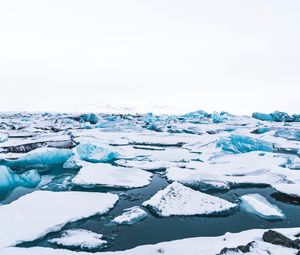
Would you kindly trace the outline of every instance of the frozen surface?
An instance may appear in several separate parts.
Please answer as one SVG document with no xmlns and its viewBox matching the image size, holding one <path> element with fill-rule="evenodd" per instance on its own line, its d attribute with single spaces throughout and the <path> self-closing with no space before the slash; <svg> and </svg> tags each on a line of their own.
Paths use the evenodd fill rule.
<svg viewBox="0 0 300 255">
<path fill-rule="evenodd" d="M 124 210 L 124 211 L 121 215 L 114 218 L 113 221 L 114 222 L 118 223 L 116 224 L 132 225 L 146 218 L 147 217 L 147 213 L 141 208 L 139 206 L 135 206 L 130 208 Z"/>
<path fill-rule="evenodd" d="M 58 165 L 62 164 L 66 161 L 73 155 L 72 151 L 68 149 L 62 149 L 52 148 L 42 147 L 44 148 L 39 148 L 31 151 L 21 156 L 17 159 L 13 160 L 6 160 L 5 164 L 12 167 L 25 167 L 23 166 L 29 167 L 27 166 L 37 167 L 41 166 L 41 167 L 49 165 Z"/>
<path fill-rule="evenodd" d="M 98 248 L 108 243 L 106 242 L 108 241 L 102 240 L 103 235 L 82 229 L 71 229 L 69 230 L 63 231 L 60 237 L 58 238 L 50 239 L 49 242 L 66 248 L 71 247 L 85 249 L 93 249 Z"/>
<path fill-rule="evenodd" d="M 280 192 L 291 196 L 300 198 L 300 182 L 292 184 L 281 184 L 273 185 L 273 186 L 276 190 Z"/>
<path fill-rule="evenodd" d="M 180 255 L 185 254 L 202 255 L 214 255 L 219 254 L 222 249 L 226 247 L 232 248 L 247 244 L 254 241 L 253 246 L 250 253 L 244 253 L 251 255 L 293 255 L 297 254 L 297 249 L 289 248 L 264 242 L 262 238 L 263 234 L 266 230 L 264 229 L 252 229 L 254 230 L 249 230 L 238 233 L 226 233 L 225 235 L 213 237 L 199 237 L 173 241 L 141 246 L 133 249 L 123 251 L 94 253 L 94 254 L 99 255 L 158 255 L 162 254 L 167 255 Z M 3 254 L 10 255 L 78 255 L 87 255 L 91 253 L 79 252 L 81 253 L 60 249 L 41 248 L 37 247 L 28 249 L 22 248 L 8 248 L 0 250 Z M 286 229 L 273 229 L 292 239 L 300 232 L 300 228 L 288 228 Z M 229 255 L 234 255 L 241 254 L 243 253 L 226 253 Z"/>
<path fill-rule="evenodd" d="M 91 164 L 83 167 L 79 172 L 77 176 L 73 180 L 73 184 L 85 187 L 101 186 L 105 187 L 124 188 L 134 188 L 146 186 L 150 184 L 152 176 L 152 174 L 143 170 L 135 168 L 129 168 L 113 166 L 109 164 L 101 163 Z"/>
<path fill-rule="evenodd" d="M 177 215 L 212 215 L 225 214 L 227 213 L 236 207 L 236 204 L 231 203 L 223 199 L 213 196 L 197 191 L 195 191 L 179 183 L 175 182 L 164 189 L 160 191 L 156 194 L 149 200 L 144 202 L 143 205 L 148 207 L 152 209 L 155 213 L 161 216 L 165 217 Z"/>
<path fill-rule="evenodd" d="M 5 166 L 0 166 L 0 191 L 13 189 L 14 188 L 18 186 L 29 187 L 34 187 L 38 185 L 41 180 L 40 176 L 36 170 L 30 170 L 22 174 L 18 174 L 9 168 Z"/>
<path fill-rule="evenodd" d="M 37 191 L 24 196 L 9 204 L 0 206 L 0 224 L 1 228 L 6 230 L 0 232 L 0 247 L 5 247 L 14 245 L 26 241 L 31 241 L 43 236 L 50 232 L 59 231 L 66 223 L 89 217 L 98 214 L 102 214 L 108 212 L 118 200 L 118 196 L 107 193 L 70 192 Z"/>
<path fill-rule="evenodd" d="M 267 199 L 262 196 L 258 194 L 249 194 L 241 197 L 242 204 L 242 208 L 249 212 L 259 216 L 260 217 L 270 220 L 277 220 L 282 219 L 285 217 L 282 211 L 276 206 L 271 204 Z"/>
<path fill-rule="evenodd" d="M 105 244 L 90 251 L 124 250 L 139 245 L 189 237 L 195 238 L 139 247 L 133 250 L 114 253 L 119 254 L 219 254 L 224 247 L 235 247 L 255 241 L 249 254 L 264 254 L 269 251 L 273 254 L 296 254 L 295 250 L 269 244 L 261 240 L 263 230 L 255 230 L 219 237 L 203 237 L 222 234 L 228 231 L 238 231 L 259 227 L 265 228 L 299 226 L 298 218 L 300 175 L 300 139 L 300 115 L 292 115 L 282 112 L 267 114 L 254 113 L 254 117 L 233 115 L 226 112 L 208 113 L 200 110 L 183 115 L 125 114 L 98 114 L 94 113 L 78 114 L 50 113 L 0 113 L 0 162 L 10 168 L 0 167 L 1 202 L 0 211 L 0 246 L 5 246 L 0 254 L 75 254 L 88 248 L 80 245 L 93 239 L 85 230 L 104 235 Z M 75 242 L 71 245 L 49 244 L 48 240 L 70 238 Z M 260 217 L 254 217 L 244 210 L 236 210 L 239 201 L 242 207 L 247 203 L 246 209 Z M 113 211 L 107 212 L 118 198 L 106 192 L 120 194 L 120 199 Z M 27 248 L 6 248 L 17 243 Z M 61 246 L 66 250 L 38 248 L 38 246 L 57 248 Z M 293 230 L 282 230 L 291 238 L 296 239 L 291 234 Z M 147 218 L 137 224 L 132 224 L 142 219 L 148 213 Z M 105 211 L 105 215 L 88 217 Z M 79 232 L 58 232 L 74 230 Z M 48 190 L 45 194 L 38 190 Z"/>
<path fill-rule="evenodd" d="M 100 142 L 95 139 L 86 139 L 82 141 L 81 141 L 79 145 L 76 148 L 76 150 L 81 159 L 90 162 L 94 163 L 103 162 L 107 162 L 112 160 L 119 156 L 119 154 L 115 148 L 109 145 L 104 144 Z"/>
</svg>

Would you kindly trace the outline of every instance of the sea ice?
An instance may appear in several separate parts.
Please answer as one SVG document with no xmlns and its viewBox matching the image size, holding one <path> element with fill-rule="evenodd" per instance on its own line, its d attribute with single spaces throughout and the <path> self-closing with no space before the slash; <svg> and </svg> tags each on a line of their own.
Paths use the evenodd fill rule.
<svg viewBox="0 0 300 255">
<path fill-rule="evenodd" d="M 247 136 L 232 134 L 231 136 L 225 137 L 220 138 L 217 143 L 217 147 L 220 147 L 222 150 L 227 151 L 233 153 L 244 153 L 254 151 L 261 151 L 272 152 L 273 150 L 273 145 L 272 143 L 257 139 Z"/>
<path fill-rule="evenodd" d="M 130 168 L 113 166 L 109 164 L 101 163 L 97 163 L 84 166 L 79 172 L 77 176 L 72 180 L 75 185 L 86 187 L 103 186 L 103 187 L 124 188 L 136 188 L 146 186 L 150 184 L 152 176 L 152 174 L 146 171 L 140 169 L 134 168 Z"/>
<path fill-rule="evenodd" d="M 35 192 L 28 194 L 9 204 L 0 206 L 0 223 L 1 229 L 6 231 L 0 231 L 0 247 L 12 246 L 25 241 L 31 241 L 41 237 L 51 232 L 58 231 L 68 222 L 73 222 L 80 219 L 85 218 L 98 214 L 103 214 L 113 207 L 118 200 L 118 196 L 110 193 L 82 192 L 62 192 L 40 191 L 35 191 Z"/>
<path fill-rule="evenodd" d="M 265 198 L 259 194 L 249 194 L 241 197 L 242 204 L 242 208 L 247 211 L 247 212 L 252 213 L 262 218 L 269 220 L 277 220 L 285 218 L 285 216 L 281 210 L 275 205 L 273 205 Z"/>
<path fill-rule="evenodd" d="M 126 160 L 120 159 L 122 160 L 118 160 L 114 163 L 116 163 L 121 166 L 134 168 L 138 168 L 149 171 L 161 170 L 165 170 L 170 167 L 178 166 L 181 167 L 185 166 L 185 163 L 180 162 L 160 161 L 156 161 L 136 160 Z"/>
<path fill-rule="evenodd" d="M 119 154 L 116 148 L 112 146 L 105 144 L 104 144 L 100 142 L 96 140 L 98 139 L 85 139 L 76 147 L 76 151 L 82 160 L 84 160 L 88 162 L 96 163 L 103 162 L 108 162 L 113 160 L 119 156 Z"/>
<path fill-rule="evenodd" d="M 39 148 L 31 151 L 21 156 L 17 159 L 13 160 L 8 160 L 4 163 L 11 167 L 43 167 L 49 165 L 60 165 L 64 163 L 69 157 L 73 155 L 72 151 L 68 149 L 62 149 L 52 148 L 42 147 L 44 148 Z"/>
<path fill-rule="evenodd" d="M 70 229 L 62 232 L 61 236 L 58 238 L 50 239 L 49 242 L 63 247 L 70 248 L 90 249 L 94 249 L 99 248 L 107 244 L 107 241 L 103 240 L 102 239 L 103 235 L 92 232 L 87 230 L 81 229 Z"/>
<path fill-rule="evenodd" d="M 29 187 L 34 187 L 38 185 L 41 180 L 40 176 L 36 170 L 30 170 L 22 174 L 18 174 L 13 171 L 7 167 L 5 166 L 0 166 L 0 191 L 3 190 L 10 190 L 18 186 Z"/>
<path fill-rule="evenodd" d="M 285 139 L 300 141 L 300 130 L 296 129 L 289 129 L 285 128 L 285 129 L 280 128 L 282 129 L 277 129 L 274 134 L 274 136 L 278 137 L 287 138 Z"/>
<path fill-rule="evenodd" d="M 135 206 L 124 210 L 124 212 L 119 216 L 115 217 L 112 221 L 118 223 L 116 224 L 132 225 L 146 218 L 147 217 L 147 213 L 142 209 L 138 206 Z"/>
<path fill-rule="evenodd" d="M 167 217 L 177 215 L 223 215 L 229 213 L 238 206 L 223 199 L 194 190 L 183 185 L 177 182 L 174 182 L 165 188 L 165 189 L 158 192 L 149 200 L 144 202 L 143 205 L 148 207 L 160 216 Z"/>
<path fill-rule="evenodd" d="M 300 182 L 296 183 L 290 184 L 279 184 L 273 185 L 273 189 L 274 188 L 278 191 L 282 193 L 286 194 L 290 196 L 300 198 Z"/>
</svg>

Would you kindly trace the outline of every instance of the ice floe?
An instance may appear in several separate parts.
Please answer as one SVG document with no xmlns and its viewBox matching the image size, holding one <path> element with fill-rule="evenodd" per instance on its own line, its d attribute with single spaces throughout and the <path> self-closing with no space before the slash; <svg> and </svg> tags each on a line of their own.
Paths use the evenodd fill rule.
<svg viewBox="0 0 300 255">
<path fill-rule="evenodd" d="M 113 207 L 118 200 L 118 196 L 110 193 L 68 192 L 35 191 L 35 192 L 28 194 L 9 204 L 0 206 L 0 223 L 1 229 L 6 231 L 0 231 L 0 247 L 12 246 L 25 241 L 31 241 L 41 237 L 50 232 L 59 231 L 66 223 L 89 217 L 98 214 L 103 214 Z"/>
<path fill-rule="evenodd" d="M 50 243 L 67 248 L 71 247 L 72 248 L 89 249 L 87 250 L 99 248 L 107 244 L 107 241 L 103 240 L 103 235 L 92 232 L 87 230 L 81 229 L 70 229 L 62 232 L 61 236 L 58 238 L 54 238 L 49 240 Z"/>
<path fill-rule="evenodd" d="M 108 255 L 158 255 L 162 254 L 167 255 L 180 255 L 184 254 L 207 255 L 214 255 L 219 254 L 227 248 L 228 252 L 222 254 L 233 255 L 243 254 L 237 247 L 248 246 L 249 250 L 250 251 L 244 254 L 254 255 L 297 255 L 298 249 L 273 244 L 263 241 L 263 235 L 268 230 L 262 229 L 253 229 L 237 233 L 227 233 L 221 236 L 203 237 L 197 237 L 171 241 L 148 245 L 140 246 L 129 250 L 121 251 L 101 252 L 93 254 L 99 255 L 103 254 Z M 39 247 L 29 248 L 18 248 L 13 247 L 0 250 L 4 255 L 54 255 L 87 255 L 91 253 L 78 252 L 61 249 L 55 249 Z M 284 229 L 275 229 L 275 230 L 291 239 L 295 239 L 297 234 L 300 232 L 300 228 L 288 228 Z"/>
<path fill-rule="evenodd" d="M 170 216 L 181 215 L 217 215 L 230 213 L 237 205 L 220 198 L 203 193 L 184 186 L 178 182 L 174 182 L 165 188 L 165 189 L 158 192 L 149 200 L 144 202 L 143 205 L 148 207 L 160 216 L 166 217 Z"/>
<path fill-rule="evenodd" d="M 42 147 L 44 148 L 39 148 L 22 155 L 18 158 L 14 160 L 5 160 L 4 163 L 5 164 L 11 167 L 42 167 L 50 165 L 60 165 L 67 161 L 70 156 L 74 155 L 72 151 L 68 149 L 62 149 L 52 148 Z"/>
<path fill-rule="evenodd" d="M 247 211 L 247 212 L 252 213 L 262 218 L 269 220 L 281 220 L 285 218 L 284 214 L 276 205 L 272 205 L 267 199 L 259 194 L 249 194 L 241 197 L 242 204 L 242 208 Z"/>
<path fill-rule="evenodd" d="M 146 171 L 140 169 L 134 168 L 130 168 L 113 166 L 109 164 L 101 163 L 97 163 L 84 166 L 79 172 L 77 176 L 73 180 L 73 184 L 84 187 L 92 187 L 97 186 L 119 188 L 136 188 L 146 186 L 150 184 L 152 178 L 152 174 Z"/>
<path fill-rule="evenodd" d="M 114 218 L 112 221 L 118 223 L 116 224 L 132 225 L 146 218 L 147 216 L 147 215 L 146 211 L 145 211 L 138 206 L 136 206 L 129 208 L 125 209 L 123 213 L 120 215 Z"/>
<path fill-rule="evenodd" d="M 282 193 L 286 194 L 290 196 L 300 198 L 300 182 L 292 184 L 279 184 L 273 185 L 273 189 L 274 188 L 278 191 Z"/>
<path fill-rule="evenodd" d="M 135 168 L 139 168 L 145 170 L 151 171 L 160 170 L 166 170 L 167 168 L 176 166 L 181 167 L 183 167 L 187 164 L 183 162 L 179 162 L 161 161 L 156 161 L 136 160 L 127 160 L 121 159 L 123 160 L 117 160 L 115 163 L 121 166 Z"/>
<path fill-rule="evenodd" d="M 283 157 L 279 157 L 277 154 L 271 153 L 249 152 L 251 153 L 221 155 L 208 162 L 192 161 L 187 164 L 186 168 L 172 167 L 167 169 L 166 176 L 169 181 L 176 181 L 201 190 L 218 189 L 228 189 L 231 187 L 237 187 L 251 185 L 266 185 L 271 186 L 278 183 L 288 183 L 299 182 L 300 178 L 300 172 L 287 169 L 280 166 L 287 160 Z"/>
</svg>

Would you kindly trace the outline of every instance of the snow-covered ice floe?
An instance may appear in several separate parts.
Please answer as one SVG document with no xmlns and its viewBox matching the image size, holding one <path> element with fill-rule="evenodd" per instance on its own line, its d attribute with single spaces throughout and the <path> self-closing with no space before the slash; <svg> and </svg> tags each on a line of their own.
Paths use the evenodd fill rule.
<svg viewBox="0 0 300 255">
<path fill-rule="evenodd" d="M 125 209 L 123 213 L 120 215 L 114 218 L 112 221 L 118 224 L 131 225 L 132 225 L 146 218 L 147 216 L 147 214 L 145 210 L 138 206 L 136 206 L 129 208 Z"/>
<path fill-rule="evenodd" d="M 5 229 L 5 231 L 0 231 L 0 247 L 12 246 L 25 241 L 31 241 L 44 236 L 45 235 L 50 232 L 59 231 L 66 223 L 89 217 L 98 214 L 103 214 L 109 211 L 118 200 L 118 196 L 110 193 L 69 192 L 34 191 L 36 192 L 28 194 L 9 204 L 0 206 L 0 223 L 1 229 Z"/>
<path fill-rule="evenodd" d="M 144 202 L 142 206 L 146 206 L 158 215 L 165 217 L 179 215 L 224 215 L 229 214 L 238 206 L 235 204 L 227 201 L 223 199 L 194 190 L 183 185 L 177 182 L 174 182 L 166 187 L 166 188 L 158 192 L 149 200 Z"/>
<path fill-rule="evenodd" d="M 107 244 L 107 241 L 103 240 L 103 236 L 102 234 L 98 234 L 87 230 L 81 229 L 70 229 L 62 232 L 61 236 L 58 238 L 54 238 L 49 240 L 50 243 L 60 246 L 68 248 L 92 249 L 100 248 L 101 247 Z"/>
<path fill-rule="evenodd" d="M 241 197 L 242 204 L 242 208 L 247 211 L 247 212 L 252 213 L 262 218 L 269 220 L 281 220 L 285 218 L 284 214 L 276 205 L 272 205 L 267 199 L 259 194 L 249 194 Z"/>
<path fill-rule="evenodd" d="M 121 166 L 133 168 L 138 168 L 149 171 L 161 170 L 165 170 L 170 167 L 184 167 L 186 164 L 182 162 L 178 162 L 162 161 L 156 161 L 136 160 L 127 160 L 121 159 L 114 162 Z"/>
<path fill-rule="evenodd" d="M 97 163 L 84 166 L 79 172 L 77 176 L 73 180 L 73 184 L 84 187 L 93 187 L 97 186 L 117 188 L 136 188 L 146 186 L 150 184 L 152 178 L 152 174 L 146 171 L 140 169 L 134 168 L 130 168 L 113 166 L 109 164 L 101 163 Z"/>
<path fill-rule="evenodd" d="M 222 155 L 213 159 L 208 162 L 192 161 L 187 164 L 186 168 L 172 167 L 166 170 L 166 176 L 169 181 L 177 181 L 183 184 L 202 190 L 216 189 L 227 190 L 231 187 L 238 187 L 252 185 L 265 185 L 270 186 L 281 183 L 292 183 L 300 181 L 300 172 L 281 167 L 286 161 L 285 158 L 273 153 L 250 152 L 250 153 Z"/>
<path fill-rule="evenodd" d="M 296 183 L 292 184 L 281 184 L 273 185 L 273 188 L 282 193 L 286 194 L 290 196 L 295 197 L 300 199 L 300 183 Z"/>
<path fill-rule="evenodd" d="M 159 254 L 167 255 L 180 255 L 184 254 L 203 255 L 214 255 L 219 254 L 227 248 L 228 252 L 222 254 L 231 255 L 239 255 L 243 253 L 236 248 L 241 246 L 248 247 L 249 251 L 245 254 L 250 255 L 296 255 L 299 249 L 272 244 L 263 240 L 264 233 L 266 233 L 267 229 L 253 229 L 237 233 L 227 233 L 223 235 L 214 237 L 198 237 L 172 241 L 157 243 L 158 244 L 144 245 L 128 250 L 123 251 L 101 252 L 92 253 L 98 255 L 161 255 Z M 78 252 L 61 249 L 44 248 L 40 247 L 28 248 L 18 248 L 12 247 L 8 248 L 0 249 L 1 254 L 10 255 L 87 255 L 91 253 Z M 300 232 L 300 228 L 289 228 L 285 229 L 273 229 L 278 233 L 291 240 L 297 239 L 296 237 Z M 235 251 L 230 251 L 230 249 L 234 249 Z"/>
</svg>

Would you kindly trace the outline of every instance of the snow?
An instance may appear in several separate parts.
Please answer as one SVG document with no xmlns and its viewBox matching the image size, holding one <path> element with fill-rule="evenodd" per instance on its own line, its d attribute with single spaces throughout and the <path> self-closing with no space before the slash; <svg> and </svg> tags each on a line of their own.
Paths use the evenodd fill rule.
<svg viewBox="0 0 300 255">
<path fill-rule="evenodd" d="M 36 170 L 32 170 L 25 172 L 22 174 L 18 174 L 14 172 L 9 168 L 5 166 L 0 166 L 0 191 L 6 189 L 6 190 L 15 188 L 15 187 L 19 186 L 30 187 L 34 187 L 38 185 L 41 180 L 40 176 Z"/>
<path fill-rule="evenodd" d="M 280 192 L 291 196 L 294 197 L 300 198 L 300 182 L 292 184 L 279 184 L 273 185 L 273 188 Z"/>
<path fill-rule="evenodd" d="M 93 164 L 87 165 L 80 170 L 77 176 L 73 179 L 73 183 L 80 186 L 87 187 L 101 186 L 105 187 L 122 188 L 136 188 L 146 186 L 150 184 L 152 176 L 152 174 L 143 170 L 135 168 L 130 168 L 113 166 L 109 164 L 101 163 L 97 163 Z"/>
<path fill-rule="evenodd" d="M 222 249 L 226 247 L 236 247 L 240 245 L 245 245 L 251 242 L 255 241 L 250 253 L 245 253 L 249 255 L 295 255 L 297 250 L 263 242 L 262 236 L 266 229 L 254 229 L 236 233 L 229 233 L 219 236 L 190 238 L 147 245 L 140 246 L 132 249 L 123 251 L 103 252 L 93 253 L 96 255 L 158 255 L 162 254 L 165 255 L 180 255 L 184 254 L 203 255 L 214 255 L 219 254 Z M 31 248 L 18 248 L 12 247 L 0 250 L 1 254 L 10 255 L 87 255 L 91 253 L 77 252 L 66 250 L 37 247 Z M 300 232 L 300 228 L 288 228 L 284 229 L 273 229 L 293 239 L 295 235 Z"/>
<path fill-rule="evenodd" d="M 67 192 L 35 191 L 35 192 L 28 194 L 9 204 L 0 206 L 0 224 L 2 231 L 0 231 L 0 247 L 12 246 L 25 241 L 31 241 L 44 236 L 48 233 L 60 230 L 66 223 L 89 217 L 98 214 L 103 214 L 109 211 L 118 200 L 118 196 L 109 193 Z"/>
<path fill-rule="evenodd" d="M 20 167 L 24 166 L 29 167 L 27 166 L 35 167 L 51 165 L 60 165 L 64 163 L 67 159 L 73 155 L 72 151 L 68 149 L 61 149 L 53 148 L 41 147 L 43 148 L 38 148 L 27 153 L 14 160 L 8 160 L 4 163 L 11 167 Z"/>
<path fill-rule="evenodd" d="M 6 133 L 0 133 L 0 143 L 6 142 L 8 139 L 8 134 Z"/>
<path fill-rule="evenodd" d="M 166 187 L 165 189 L 158 192 L 149 200 L 144 202 L 142 206 L 147 206 L 160 216 L 167 217 L 177 215 L 216 215 L 229 213 L 232 209 L 236 208 L 237 205 L 229 202 L 223 199 L 200 192 L 187 187 L 177 182 L 174 182 Z"/>
<path fill-rule="evenodd" d="M 94 249 L 99 248 L 107 244 L 107 241 L 103 240 L 102 239 L 103 235 L 92 232 L 87 230 L 81 229 L 70 229 L 62 232 L 61 237 L 52 239 L 49 240 L 50 243 L 58 245 L 66 248 L 70 247 L 84 249 Z"/>
<path fill-rule="evenodd" d="M 223 155 L 214 158 L 208 162 L 192 161 L 187 164 L 186 168 L 172 167 L 168 168 L 166 172 L 166 176 L 169 181 L 177 181 L 183 184 L 204 190 L 211 189 L 222 189 L 226 190 L 230 187 L 239 187 L 247 185 L 266 185 L 271 186 L 275 184 L 291 182 L 300 182 L 300 172 L 289 170 L 280 166 L 286 162 L 286 158 L 278 156 L 274 153 L 269 153 L 252 152 L 248 153 Z"/>
<path fill-rule="evenodd" d="M 147 217 L 147 213 L 142 209 L 138 206 L 136 206 L 129 208 L 125 209 L 123 213 L 120 215 L 114 218 L 112 221 L 118 223 L 116 224 L 132 225 L 146 218 Z"/>
<path fill-rule="evenodd" d="M 249 194 L 241 197 L 242 204 L 242 208 L 250 213 L 252 213 L 262 218 L 269 220 L 276 220 L 283 219 L 286 217 L 283 213 L 276 205 L 272 205 L 267 199 L 259 194 Z"/>
<path fill-rule="evenodd" d="M 185 163 L 178 162 L 162 161 L 156 161 L 136 160 L 125 160 L 121 159 L 123 160 L 117 160 L 115 163 L 121 166 L 135 168 L 139 168 L 145 170 L 151 171 L 160 170 L 165 170 L 170 167 L 178 166 L 181 167 L 185 166 Z"/>
</svg>

